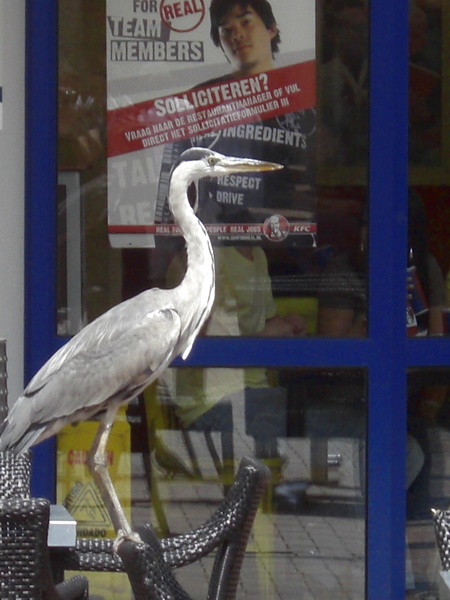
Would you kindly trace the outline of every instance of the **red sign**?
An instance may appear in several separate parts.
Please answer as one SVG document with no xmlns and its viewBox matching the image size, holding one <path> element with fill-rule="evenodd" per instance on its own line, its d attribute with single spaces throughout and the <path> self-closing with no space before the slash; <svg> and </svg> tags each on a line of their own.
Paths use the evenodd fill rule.
<svg viewBox="0 0 450 600">
<path fill-rule="evenodd" d="M 196 88 L 178 95 L 163 97 L 108 111 L 108 152 L 110 157 L 186 139 L 241 124 L 268 119 L 306 109 L 316 105 L 315 74 L 315 60 L 288 66 L 254 76 L 224 81 L 213 85 Z"/>
</svg>

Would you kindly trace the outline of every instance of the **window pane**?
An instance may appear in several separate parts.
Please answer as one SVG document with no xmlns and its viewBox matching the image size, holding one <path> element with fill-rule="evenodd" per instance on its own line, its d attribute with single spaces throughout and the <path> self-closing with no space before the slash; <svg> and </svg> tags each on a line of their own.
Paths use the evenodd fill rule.
<svg viewBox="0 0 450 600">
<path fill-rule="evenodd" d="M 448 149 L 448 102 L 444 101 L 447 88 L 445 62 L 448 58 L 447 46 L 448 10 L 444 3 L 420 2 L 410 4 L 409 73 L 409 170 L 407 271 L 407 332 L 410 337 L 447 335 L 447 300 L 445 277 L 449 269 L 447 241 L 450 222 L 447 213 L 449 190 L 445 166 Z M 408 593 L 414 598 L 420 594 L 432 598 L 445 597 L 447 587 L 439 574 L 444 568 L 440 562 L 432 509 L 443 510 L 448 508 L 446 481 L 447 410 L 449 374 L 447 369 L 410 369 L 408 378 L 407 487 L 407 546 L 406 581 Z"/>
<path fill-rule="evenodd" d="M 104 312 L 122 299 L 121 278 L 121 253 L 109 246 L 106 226 L 107 218 L 106 137 L 106 87 L 104 49 L 105 45 L 105 7 L 103 1 L 85 2 L 64 0 L 58 3 L 59 17 L 58 158 L 60 201 L 58 207 L 58 273 L 57 300 L 58 322 L 57 330 L 60 335 L 72 335 L 85 324 Z"/>
<path fill-rule="evenodd" d="M 229 369 L 173 368 L 129 407 L 114 426 L 108 450 L 109 467 L 125 508 L 135 525 L 151 521 L 162 536 L 188 531 L 204 522 L 216 509 L 230 485 L 242 456 L 257 456 L 270 468 L 270 482 L 260 505 L 243 565 L 240 589 L 250 598 L 277 598 L 291 600 L 297 597 L 313 597 L 317 600 L 364 598 L 365 580 L 365 502 L 366 376 L 364 371 L 352 369 L 302 370 Z M 84 461 L 96 423 L 88 422 L 64 430 L 58 441 L 58 501 L 64 502 L 77 518 L 79 534 L 88 537 L 111 536 L 111 528 L 95 487 L 86 474 Z M 212 562 L 211 556 L 190 568 L 177 570 L 177 576 L 192 596 L 205 596 Z M 105 586 L 109 586 L 107 575 L 101 574 Z"/>
<path fill-rule="evenodd" d="M 348 96 L 342 73 L 351 49 L 342 42 L 353 32 L 357 39 L 367 38 L 367 9 L 362 3 L 331 5 L 319 12 L 316 24 L 321 43 L 307 51 L 316 53 L 316 76 L 305 75 L 305 85 L 314 87 L 317 79 L 318 104 L 283 117 L 296 116 L 288 121 L 307 146 L 279 152 L 272 141 L 269 155 L 256 139 L 246 148 L 239 137 L 228 143 L 241 129 L 220 130 L 228 145 L 223 151 L 279 161 L 286 166 L 271 187 L 262 186 L 263 179 L 245 180 L 245 186 L 262 201 L 263 209 L 251 208 L 258 224 L 265 209 L 273 205 L 281 216 L 277 228 L 292 217 L 302 232 L 277 241 L 261 234 L 221 236 L 211 230 L 217 269 L 217 299 L 211 324 L 204 335 L 366 336 L 366 177 L 350 159 L 338 164 L 321 150 L 327 146 L 337 148 L 335 156 L 353 155 L 366 162 L 367 150 L 346 149 L 356 139 L 346 130 L 346 123 L 358 124 L 360 140 L 367 139 L 367 69 L 366 44 L 353 44 L 353 51 L 360 53 L 361 87 L 359 98 Z M 111 233 L 111 190 L 118 183 L 111 173 L 123 172 L 109 165 L 109 185 L 107 169 L 107 93 L 110 99 L 119 85 L 112 80 L 107 88 L 104 50 L 107 30 L 105 1 L 89 3 L 60 1 L 59 110 L 58 162 L 59 166 L 57 332 L 68 336 L 118 302 L 152 286 L 171 287 L 183 276 L 185 260 L 182 237 L 146 234 L 144 248 L 111 247 L 122 234 Z M 152 160 L 155 182 L 133 162 L 137 201 L 157 196 L 152 186 L 160 186 L 175 158 L 172 152 L 162 166 Z M 158 96 L 160 79 L 135 77 L 132 87 L 144 82 L 152 101 Z M 252 125 L 255 136 L 261 127 L 278 128 L 287 144 L 286 123 L 278 118 Z M 281 51 L 275 57 L 275 75 L 290 61 L 301 66 L 309 62 L 283 56 Z M 286 9 L 274 2 L 273 10 L 279 12 L 282 23 L 286 21 Z M 200 206 L 198 215 L 208 224 L 211 214 Z M 167 220 L 166 195 L 160 209 L 162 222 Z M 252 322 L 242 322 L 243 312 L 255 312 Z M 139 246 L 140 234 L 135 233 L 129 245 Z M 228 204 L 224 224 L 238 223 L 230 217 Z M 216 68 L 228 68 L 218 54 Z M 211 187 L 206 197 L 225 192 Z M 197 137 L 188 144 L 209 145 Z M 302 228 L 305 220 L 314 224 L 312 230 Z M 292 45 L 288 28 L 286 43 Z M 127 191 L 120 203 L 130 197 Z"/>
<path fill-rule="evenodd" d="M 448 116 L 449 103 L 444 101 L 447 88 L 447 70 L 443 67 L 447 58 L 449 13 L 447 7 L 440 2 L 411 2 L 409 16 L 410 35 L 409 42 L 410 57 L 409 70 L 409 212 L 407 257 L 408 265 L 408 335 L 442 335 L 447 333 L 446 317 L 447 297 L 445 286 L 445 278 L 450 268 L 448 241 L 449 216 L 447 206 L 449 193 L 446 160 L 449 139 Z"/>
<path fill-rule="evenodd" d="M 325 370 L 201 369 L 175 369 L 121 415 L 107 456 L 121 502 L 135 524 L 151 520 L 162 535 L 189 530 L 205 520 L 222 498 L 243 455 L 257 455 L 269 465 L 272 480 L 259 512 L 244 565 L 243 584 L 249 596 L 290 598 L 302 592 L 318 598 L 363 598 L 365 586 L 365 475 L 366 402 L 365 371 L 334 369 Z M 295 111 L 221 130 L 223 140 L 234 144 L 213 149 L 284 163 L 285 168 L 270 185 L 263 179 L 220 180 L 218 188 L 201 186 L 198 198 L 239 199 L 250 190 L 258 202 L 237 214 L 232 200 L 208 206 L 225 208 L 223 218 L 201 207 L 198 214 L 209 226 L 226 225 L 225 240 L 211 227 L 216 275 L 213 311 L 200 336 L 305 336 L 362 337 L 367 335 L 366 264 L 366 174 L 360 168 L 367 160 L 367 48 L 361 48 L 361 94 L 349 102 L 345 88 L 330 100 L 345 113 L 345 123 L 320 121 L 330 101 L 320 87 L 336 77 L 330 72 L 348 58 L 341 47 L 347 28 L 363 40 L 367 35 L 367 10 L 362 3 L 326 7 L 331 29 L 324 25 L 323 15 L 309 23 L 309 39 L 315 38 L 316 25 L 322 42 L 305 62 L 297 53 L 278 56 L 271 76 L 315 58 L 319 101 Z M 117 158 L 107 148 L 107 104 L 120 86 L 106 71 L 104 51 L 123 34 L 124 3 L 60 1 L 59 120 L 59 162 L 57 332 L 68 336 L 115 304 L 154 286 L 171 290 L 185 275 L 187 258 L 182 237 L 147 232 L 148 204 L 159 207 L 159 231 L 176 231 L 167 208 L 167 174 L 175 159 L 176 144 L 159 145 L 159 162 L 136 160 L 133 151 Z M 65 431 L 58 439 L 58 500 L 65 503 L 78 519 L 80 535 L 90 537 L 112 536 L 107 515 L 84 468 L 86 454 L 96 423 L 91 421 Z M 140 104 L 134 93 L 147 103 L 163 96 L 160 79 L 170 73 L 168 87 L 188 91 L 202 79 L 188 77 L 188 64 L 172 72 L 173 65 L 152 65 L 161 77 L 139 76 L 126 80 L 125 106 Z M 131 244 L 116 244 L 117 237 L 130 234 L 116 229 L 108 189 L 119 189 L 126 179 L 125 192 L 117 201 L 122 217 L 141 215 L 146 244 L 136 231 Z M 200 578 L 205 587 L 211 563 L 205 560 L 203 566 L 180 571 L 180 581 L 197 597 Z M 128 584 L 119 576 L 90 578 L 93 594 L 104 585 L 122 599 Z M 134 2 L 138 14 L 126 20 L 127 26 L 148 34 L 149 15 L 140 15 L 145 6 L 150 14 L 157 2 Z M 317 157 L 316 146 L 322 139 L 351 158 L 343 162 Z M 362 151 L 355 152 L 345 124 L 356 119 Z M 180 35 L 161 27 L 166 39 L 150 39 L 145 43 L 180 42 Z M 273 151 L 280 140 L 302 140 L 301 147 Z M 287 23 L 286 2 L 272 2 L 281 23 Z M 254 154 L 257 137 L 271 132 L 268 155 L 262 144 Z M 212 144 L 204 135 L 187 141 L 203 147 Z M 221 51 L 216 57 L 222 75 L 228 68 Z M 292 44 L 288 29 L 280 26 L 286 45 Z M 253 232 L 249 227 L 266 223 L 266 229 Z M 299 235 L 291 235 L 292 224 L 299 228 Z M 211 46 L 207 32 L 202 41 Z M 306 76 L 305 86 L 315 85 Z"/>
</svg>

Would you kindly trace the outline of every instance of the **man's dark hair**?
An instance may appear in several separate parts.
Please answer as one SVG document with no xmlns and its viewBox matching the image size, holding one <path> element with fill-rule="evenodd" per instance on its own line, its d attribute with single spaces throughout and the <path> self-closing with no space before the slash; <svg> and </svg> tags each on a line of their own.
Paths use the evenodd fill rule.
<svg viewBox="0 0 450 600">
<path fill-rule="evenodd" d="M 363 0 L 335 0 L 326 5 L 325 4 L 324 16 L 325 22 L 328 28 L 332 29 L 341 27 L 341 22 L 342 14 L 345 9 L 367 9 L 367 3 Z"/>
<path fill-rule="evenodd" d="M 268 30 L 273 25 L 277 26 L 275 18 L 270 3 L 266 0 L 212 0 L 209 11 L 210 15 L 211 27 L 210 32 L 211 38 L 215 46 L 221 47 L 219 27 L 225 16 L 237 5 L 244 9 L 250 6 L 258 15 L 261 19 Z M 271 41 L 272 56 L 279 52 L 279 44 L 281 41 L 279 30 Z"/>
</svg>

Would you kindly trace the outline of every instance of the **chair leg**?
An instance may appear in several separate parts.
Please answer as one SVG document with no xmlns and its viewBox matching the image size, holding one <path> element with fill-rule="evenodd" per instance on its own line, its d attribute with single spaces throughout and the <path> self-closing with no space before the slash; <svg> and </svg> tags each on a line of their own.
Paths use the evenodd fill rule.
<svg viewBox="0 0 450 600">
<path fill-rule="evenodd" d="M 234 460 L 234 452 L 233 431 L 221 431 L 222 457 L 223 475 L 224 493 L 226 496 L 234 480 L 235 475 Z"/>
<path fill-rule="evenodd" d="M 146 479 L 149 484 L 150 490 L 150 498 L 151 506 L 153 507 L 160 531 L 162 536 L 167 537 L 170 531 L 167 519 L 164 510 L 163 503 L 160 496 L 157 479 L 153 472 L 150 454 L 143 453 L 142 458 L 143 456 L 144 470 L 146 475 Z"/>
<path fill-rule="evenodd" d="M 204 434 L 206 443 L 212 459 L 219 478 L 223 478 L 223 465 L 216 448 L 213 441 L 212 436 L 210 431 L 205 431 Z"/>
<path fill-rule="evenodd" d="M 181 429 L 182 438 L 184 443 L 191 462 L 193 471 L 196 477 L 201 478 L 202 475 L 197 456 L 190 434 L 187 430 Z"/>
<path fill-rule="evenodd" d="M 234 480 L 234 450 L 233 435 L 232 431 L 222 431 L 221 434 L 222 456 L 222 461 L 220 458 L 215 445 L 210 431 L 205 431 L 204 434 L 206 443 L 210 453 L 219 478 L 223 481 L 224 490 L 225 496 Z"/>
<path fill-rule="evenodd" d="M 169 527 L 160 496 L 158 487 L 157 478 L 154 476 L 151 457 L 149 438 L 149 428 L 143 396 L 139 396 L 137 404 L 128 410 L 136 420 L 130 421 L 131 429 L 131 451 L 141 453 L 149 496 L 151 506 L 153 507 L 160 531 L 163 536 L 169 536 Z"/>
<path fill-rule="evenodd" d="M 365 439 L 361 438 L 358 441 L 358 461 L 359 481 L 361 492 L 364 498 L 366 495 L 366 446 Z"/>
<path fill-rule="evenodd" d="M 311 482 L 318 484 L 325 484 L 328 480 L 328 438 L 311 438 L 310 443 L 310 453 L 311 475 Z"/>
</svg>

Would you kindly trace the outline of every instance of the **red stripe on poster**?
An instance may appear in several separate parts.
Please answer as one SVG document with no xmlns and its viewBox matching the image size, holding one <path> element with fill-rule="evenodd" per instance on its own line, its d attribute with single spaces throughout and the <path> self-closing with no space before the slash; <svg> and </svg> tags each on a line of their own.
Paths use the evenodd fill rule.
<svg viewBox="0 0 450 600">
<path fill-rule="evenodd" d="M 146 234 L 170 236 L 182 236 L 180 228 L 176 225 L 170 224 L 155 224 L 153 225 L 108 225 L 108 234 Z M 206 224 L 205 227 L 209 235 L 236 234 L 247 234 L 251 235 L 260 234 L 267 234 L 266 228 L 264 223 L 256 223 L 252 224 L 246 223 L 241 224 Z M 297 223 L 289 223 L 286 233 L 290 235 L 315 234 L 318 226 L 314 223 L 299 222 Z"/>
<path fill-rule="evenodd" d="M 250 77 L 226 80 L 207 86 L 196 88 L 176 95 L 168 96 L 108 111 L 108 156 L 111 157 L 184 139 L 241 124 L 268 119 L 312 107 L 316 105 L 315 60 L 276 69 Z"/>
</svg>

